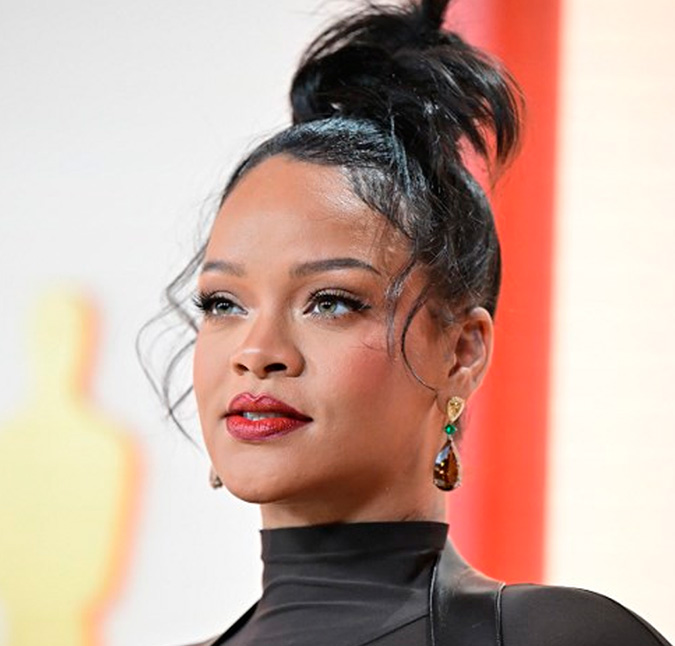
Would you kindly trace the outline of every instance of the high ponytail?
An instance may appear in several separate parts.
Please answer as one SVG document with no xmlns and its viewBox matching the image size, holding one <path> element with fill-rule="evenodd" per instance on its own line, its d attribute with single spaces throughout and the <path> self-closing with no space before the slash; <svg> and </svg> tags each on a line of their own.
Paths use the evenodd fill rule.
<svg viewBox="0 0 675 646">
<path fill-rule="evenodd" d="M 290 94 L 293 123 L 297 124 L 339 116 L 373 121 L 386 130 L 393 125 L 394 133 L 430 172 L 443 174 L 443 162 L 456 163 L 462 152 L 460 143 L 464 140 L 497 171 L 508 162 L 517 148 L 519 125 L 519 93 L 512 79 L 496 62 L 452 32 L 442 31 L 441 24 L 449 0 L 425 0 L 420 3 L 411 2 L 403 6 L 371 6 L 362 13 L 348 17 L 330 26 L 308 47 L 293 80 Z"/>
</svg>

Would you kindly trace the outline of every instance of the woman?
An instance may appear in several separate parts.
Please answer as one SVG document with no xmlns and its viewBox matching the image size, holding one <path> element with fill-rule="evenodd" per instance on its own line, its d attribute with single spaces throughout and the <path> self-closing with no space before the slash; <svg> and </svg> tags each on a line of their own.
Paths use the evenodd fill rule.
<svg viewBox="0 0 675 646">
<path fill-rule="evenodd" d="M 477 573 L 461 560 L 446 541 L 444 493 L 460 484 L 455 441 L 465 404 L 480 384 L 489 365 L 500 276 L 499 246 L 489 202 L 465 163 L 471 150 L 485 161 L 495 178 L 510 160 L 518 145 L 520 101 L 516 85 L 501 68 L 455 34 L 440 30 L 447 0 L 390 8 L 370 8 L 329 28 L 309 47 L 291 86 L 293 125 L 260 145 L 242 162 L 226 188 L 208 242 L 179 279 L 179 284 L 199 267 L 197 306 L 202 313 L 195 350 L 194 382 L 204 439 L 213 464 L 213 483 L 262 508 L 263 598 L 223 635 L 208 644 L 375 644 L 379 646 L 422 644 L 488 645 L 666 644 L 664 639 L 642 620 L 609 599 L 585 591 L 529 585 L 504 586 Z"/>
</svg>

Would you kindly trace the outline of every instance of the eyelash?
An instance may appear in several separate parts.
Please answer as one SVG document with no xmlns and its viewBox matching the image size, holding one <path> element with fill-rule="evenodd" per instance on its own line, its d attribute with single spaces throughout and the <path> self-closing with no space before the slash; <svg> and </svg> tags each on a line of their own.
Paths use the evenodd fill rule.
<svg viewBox="0 0 675 646">
<path fill-rule="evenodd" d="M 337 289 L 323 289 L 312 293 L 310 296 L 309 306 L 303 311 L 313 316 L 323 318 L 337 318 L 342 315 L 311 313 L 311 309 L 322 302 L 341 303 L 347 306 L 351 313 L 357 313 L 370 309 L 369 305 L 347 292 Z"/>
<path fill-rule="evenodd" d="M 309 305 L 302 311 L 306 314 L 319 318 L 338 318 L 345 314 L 320 313 L 311 311 L 323 301 L 333 304 L 344 304 L 351 314 L 371 309 L 369 305 L 347 292 L 337 289 L 322 289 L 312 293 L 309 299 Z M 224 315 L 215 312 L 215 307 L 221 305 L 228 305 L 244 310 L 234 300 L 216 292 L 199 292 L 193 296 L 192 301 L 197 310 L 206 318 L 218 318 Z"/>
<path fill-rule="evenodd" d="M 228 304 L 243 309 L 233 299 L 229 298 L 224 295 L 217 292 L 199 292 L 193 296 L 192 300 L 194 305 L 201 314 L 206 318 L 217 318 L 221 316 L 214 311 L 215 306 L 219 305 Z"/>
</svg>

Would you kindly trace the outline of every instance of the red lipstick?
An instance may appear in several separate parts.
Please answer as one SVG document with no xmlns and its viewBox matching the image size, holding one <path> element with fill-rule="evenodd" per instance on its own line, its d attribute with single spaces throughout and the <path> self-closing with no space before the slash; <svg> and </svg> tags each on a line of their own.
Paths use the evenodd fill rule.
<svg viewBox="0 0 675 646">
<path fill-rule="evenodd" d="M 262 394 L 241 393 L 230 402 L 226 416 L 226 424 L 228 432 L 236 439 L 246 441 L 260 441 L 267 440 L 282 436 L 294 431 L 313 420 L 289 405 L 268 395 Z"/>
</svg>

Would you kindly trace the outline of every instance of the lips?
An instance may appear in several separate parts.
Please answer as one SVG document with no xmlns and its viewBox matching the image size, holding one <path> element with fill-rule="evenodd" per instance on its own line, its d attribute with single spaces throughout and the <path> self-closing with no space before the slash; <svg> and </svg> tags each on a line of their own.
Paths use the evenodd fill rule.
<svg viewBox="0 0 675 646">
<path fill-rule="evenodd" d="M 286 435 L 311 422 L 312 418 L 305 415 L 286 403 L 264 394 L 254 395 L 250 393 L 243 393 L 236 396 L 230 403 L 226 417 L 226 424 L 228 432 L 237 439 L 245 441 L 263 441 Z"/>
</svg>

